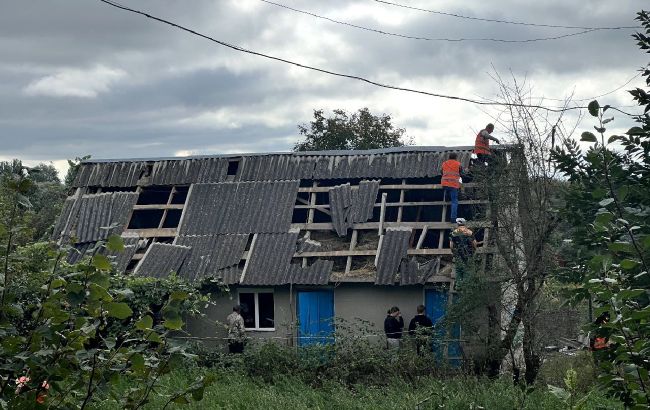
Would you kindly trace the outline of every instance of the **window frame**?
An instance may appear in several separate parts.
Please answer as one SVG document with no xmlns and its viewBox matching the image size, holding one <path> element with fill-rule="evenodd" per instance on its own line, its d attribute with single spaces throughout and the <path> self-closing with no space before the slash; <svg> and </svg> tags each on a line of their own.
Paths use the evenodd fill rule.
<svg viewBox="0 0 650 410">
<path fill-rule="evenodd" d="M 249 294 L 253 294 L 255 306 L 254 316 L 255 324 L 255 328 L 245 327 L 245 331 L 268 332 L 272 332 L 276 331 L 275 324 L 275 297 L 273 289 L 254 289 L 244 288 L 238 290 L 237 295 L 238 304 L 242 305 L 241 304 L 241 293 Z M 260 328 L 259 301 L 259 293 L 270 293 L 273 297 L 273 311 L 274 323 L 273 327 L 269 328 Z"/>
</svg>

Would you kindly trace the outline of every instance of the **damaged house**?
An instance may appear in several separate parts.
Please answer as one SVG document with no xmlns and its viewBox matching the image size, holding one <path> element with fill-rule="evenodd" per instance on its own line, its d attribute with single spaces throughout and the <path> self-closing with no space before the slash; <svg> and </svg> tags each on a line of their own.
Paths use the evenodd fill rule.
<svg viewBox="0 0 650 410">
<path fill-rule="evenodd" d="M 407 325 L 418 304 L 426 305 L 428 315 L 436 322 L 443 317 L 451 301 L 455 278 L 448 236 L 455 225 L 449 222 L 448 202 L 440 185 L 441 165 L 453 151 L 467 168 L 473 147 L 406 147 L 377 150 L 276 153 L 123 160 L 89 160 L 82 163 L 55 230 L 55 239 L 63 243 L 73 243 L 76 251 L 70 254 L 71 263 L 79 259 L 92 245 L 114 233 L 124 236 L 125 251 L 112 256 L 120 274 L 165 277 L 173 273 L 192 282 L 214 277 L 229 286 L 230 292 L 219 297 L 203 319 L 189 322 L 186 329 L 195 336 L 221 337 L 226 333 L 212 323 L 224 320 L 234 304 L 240 304 L 250 337 L 277 338 L 301 345 L 327 340 L 334 330 L 333 317 L 352 322 L 359 318 L 371 322 L 371 329 L 380 339 L 387 309 L 394 305 L 400 306 Z M 489 203 L 481 198 L 474 183 L 465 181 L 459 204 L 459 217 L 467 217 L 479 240 L 488 239 L 490 225 L 485 221 Z M 458 342 L 462 325 L 455 328 L 445 352 L 451 360 L 461 358 Z M 490 248 L 479 250 L 486 257 Z"/>
</svg>

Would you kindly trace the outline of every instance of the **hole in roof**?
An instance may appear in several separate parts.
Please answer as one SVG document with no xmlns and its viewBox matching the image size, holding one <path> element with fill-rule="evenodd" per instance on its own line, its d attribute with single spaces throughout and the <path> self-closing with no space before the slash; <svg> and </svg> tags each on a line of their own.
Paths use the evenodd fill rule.
<svg viewBox="0 0 650 410">
<path fill-rule="evenodd" d="M 177 186 L 172 198 L 171 204 L 185 204 L 188 195 L 189 187 L 190 186 Z"/>
<path fill-rule="evenodd" d="M 245 247 L 245 251 L 250 251 L 254 235 L 249 233 L 247 243 Z"/>
<path fill-rule="evenodd" d="M 237 158 L 235 159 L 229 159 L 228 164 L 227 175 L 232 175 L 232 176 L 236 175 L 239 168 L 239 165 L 241 161 L 241 158 Z"/>
<path fill-rule="evenodd" d="M 308 210 L 306 209 L 298 209 L 294 208 L 292 216 L 292 223 L 307 223 L 308 215 Z"/>
<path fill-rule="evenodd" d="M 167 186 L 152 186 L 143 188 L 139 195 L 137 204 L 140 205 L 167 204 L 173 187 Z"/>
<path fill-rule="evenodd" d="M 165 220 L 162 227 L 165 228 L 173 228 L 178 227 L 180 220 L 182 212 L 182 210 L 176 209 L 169 209 L 165 218 Z"/>
<path fill-rule="evenodd" d="M 146 164 L 145 168 L 142 171 L 139 177 L 139 179 L 141 179 L 145 177 L 149 177 L 152 174 L 153 170 L 153 164 Z"/>
<path fill-rule="evenodd" d="M 131 260 L 127 266 L 126 271 L 126 273 L 132 273 L 137 265 L 139 261 L 140 260 Z"/>
<path fill-rule="evenodd" d="M 145 229 L 158 228 L 163 215 L 164 211 L 160 209 L 146 209 L 144 210 L 134 210 L 129 223 L 128 229 Z"/>
</svg>

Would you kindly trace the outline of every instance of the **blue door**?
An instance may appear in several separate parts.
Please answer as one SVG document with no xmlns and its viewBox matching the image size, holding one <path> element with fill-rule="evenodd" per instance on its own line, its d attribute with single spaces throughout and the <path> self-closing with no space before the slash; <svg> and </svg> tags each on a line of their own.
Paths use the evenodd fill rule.
<svg viewBox="0 0 650 410">
<path fill-rule="evenodd" d="M 332 290 L 321 290 L 317 291 L 299 291 L 297 297 L 298 323 L 299 321 L 298 342 L 298 346 L 304 346 L 316 344 L 327 344 L 333 342 L 334 321 L 334 295 Z"/>
<path fill-rule="evenodd" d="M 427 289 L 425 292 L 425 299 L 426 313 L 431 319 L 436 329 L 435 337 L 432 348 L 438 359 L 442 360 L 444 351 L 446 344 L 444 341 L 447 337 L 447 329 L 439 325 L 443 320 L 447 310 L 448 296 L 448 291 L 441 289 Z M 460 342 L 456 341 L 449 342 L 448 353 L 449 366 L 456 367 L 460 367 L 462 360 L 462 352 Z M 461 328 L 459 324 L 453 324 L 451 331 L 451 339 L 460 339 Z"/>
</svg>

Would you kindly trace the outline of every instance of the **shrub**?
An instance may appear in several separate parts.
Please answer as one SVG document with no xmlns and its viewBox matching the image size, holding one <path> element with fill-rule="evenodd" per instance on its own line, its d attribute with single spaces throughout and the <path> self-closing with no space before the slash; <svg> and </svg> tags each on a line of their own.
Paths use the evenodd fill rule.
<svg viewBox="0 0 650 410">
<path fill-rule="evenodd" d="M 135 292 L 127 286 L 129 280 L 111 274 L 112 266 L 106 257 L 98 253 L 83 263 L 68 265 L 61 262 L 66 251 L 45 247 L 45 269 L 34 272 L 34 267 L 28 268 L 24 275 L 17 271 L 11 286 L 3 289 L 3 300 L 0 309 L 0 408 L 33 408 L 41 405 L 50 408 L 86 408 L 95 398 L 98 391 L 124 408 L 138 408 L 147 403 L 158 379 L 191 358 L 182 345 L 176 344 L 167 337 L 169 333 L 180 329 L 183 323 L 180 317 L 188 307 L 195 306 L 201 299 L 193 293 L 176 289 L 160 299 L 161 321 L 156 323 L 153 316 L 135 296 Z M 171 398 L 176 402 L 187 401 L 190 396 L 198 398 L 208 380 L 202 379 L 179 391 Z M 128 380 L 130 388 L 117 394 L 114 387 L 124 379 Z M 114 252 L 123 245 L 117 236 L 108 240 Z M 17 308 L 23 313 L 16 316 Z M 33 302 L 25 304 L 26 298 Z"/>
<path fill-rule="evenodd" d="M 193 345 L 192 351 L 201 358 L 201 364 L 220 369 L 236 369 L 253 378 L 268 383 L 291 374 L 311 386 L 321 386 L 330 382 L 351 386 L 362 384 L 380 386 L 384 386 L 396 380 L 412 383 L 422 378 L 450 371 L 438 362 L 434 354 L 417 354 L 414 342 L 410 337 L 405 336 L 402 347 L 399 351 L 388 351 L 383 344 L 367 338 L 363 328 L 368 324 L 360 323 L 337 325 L 336 343 L 323 345 L 314 345 L 297 347 L 274 341 L 250 341 L 242 355 L 228 355 L 200 344 Z"/>
<path fill-rule="evenodd" d="M 586 351 L 576 352 L 574 356 L 569 356 L 559 353 L 549 357 L 543 364 L 540 370 L 538 381 L 538 385 L 543 386 L 549 385 L 558 386 L 563 386 L 567 371 L 574 370 L 577 375 L 577 383 L 576 390 L 581 393 L 587 393 L 596 384 L 596 369 L 593 358 L 590 352 Z"/>
</svg>

